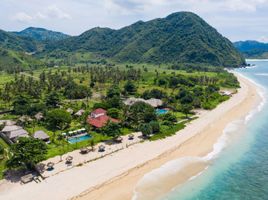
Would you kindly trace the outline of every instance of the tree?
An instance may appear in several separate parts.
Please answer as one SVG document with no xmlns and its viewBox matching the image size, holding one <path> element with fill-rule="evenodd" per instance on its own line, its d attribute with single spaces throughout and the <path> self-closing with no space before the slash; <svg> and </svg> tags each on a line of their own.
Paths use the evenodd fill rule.
<svg viewBox="0 0 268 200">
<path fill-rule="evenodd" d="M 4 153 L 4 148 L 0 143 L 0 155 L 3 155 Z"/>
<path fill-rule="evenodd" d="M 46 105 L 49 107 L 54 108 L 58 106 L 60 102 L 60 98 L 59 94 L 55 91 L 53 91 L 47 95 L 46 100 Z"/>
<path fill-rule="evenodd" d="M 122 105 L 122 101 L 120 97 L 118 96 L 113 96 L 113 97 L 106 99 L 106 103 L 109 109 L 110 108 L 120 108 Z"/>
<path fill-rule="evenodd" d="M 134 128 L 139 126 L 139 124 L 146 123 L 150 123 L 148 122 L 152 121 L 156 120 L 157 117 L 156 116 L 155 109 L 151 106 L 148 104 L 144 102 L 135 102 L 130 108 L 127 113 L 126 119 L 130 124 Z"/>
<path fill-rule="evenodd" d="M 162 117 L 164 121 L 168 121 L 173 123 L 176 122 L 177 122 L 177 120 L 176 116 L 170 113 L 167 113 L 162 116 Z"/>
<path fill-rule="evenodd" d="M 120 89 L 118 86 L 119 85 L 113 85 L 108 89 L 106 97 L 109 98 L 111 98 L 115 96 L 118 97 L 120 97 L 120 92 L 121 94 Z"/>
<path fill-rule="evenodd" d="M 101 132 L 105 135 L 115 138 L 119 137 L 121 133 L 120 126 L 118 123 L 116 123 L 109 121 L 101 130 Z"/>
<path fill-rule="evenodd" d="M 142 133 L 143 136 L 147 138 L 153 133 L 152 127 L 148 124 L 141 124 L 139 128 L 139 129 Z"/>
<path fill-rule="evenodd" d="M 69 126 L 70 123 L 72 119 L 71 116 L 71 114 L 64 110 L 60 109 L 55 109 L 53 110 L 48 112 L 46 118 L 46 120 L 49 126 L 52 130 L 60 129 L 62 130 Z"/>
<path fill-rule="evenodd" d="M 92 138 L 90 141 L 89 139 L 89 144 L 91 148 L 91 151 L 94 151 L 95 142 Z"/>
<path fill-rule="evenodd" d="M 31 106 L 31 102 L 29 97 L 24 95 L 19 95 L 15 97 L 13 104 L 13 109 L 15 114 L 22 115 L 28 114 L 29 111 Z"/>
<path fill-rule="evenodd" d="M 110 108 L 108 111 L 108 115 L 113 118 L 119 118 L 120 112 L 121 111 L 115 108 Z"/>
<path fill-rule="evenodd" d="M 36 164 L 45 159 L 45 157 L 47 152 L 47 148 L 46 144 L 42 141 L 38 139 L 22 137 L 20 137 L 17 143 L 12 144 L 11 149 L 11 156 L 10 158 L 7 162 L 7 166 L 10 168 L 18 168 L 25 167 L 29 169 L 33 169 L 35 165 Z"/>
<path fill-rule="evenodd" d="M 181 109 L 182 113 L 184 113 L 186 117 L 187 119 L 188 117 L 188 116 L 191 112 L 192 108 L 193 109 L 192 105 L 188 104 L 184 104 L 186 105 L 183 105 Z"/>
<path fill-rule="evenodd" d="M 152 132 L 152 133 L 156 133 L 160 132 L 160 127 L 159 122 L 155 121 L 152 121 L 148 124 L 151 126 Z"/>
<path fill-rule="evenodd" d="M 133 82 L 129 81 L 128 80 L 124 86 L 124 88 L 125 92 L 131 95 L 134 95 L 136 93 L 137 89 Z"/>
</svg>

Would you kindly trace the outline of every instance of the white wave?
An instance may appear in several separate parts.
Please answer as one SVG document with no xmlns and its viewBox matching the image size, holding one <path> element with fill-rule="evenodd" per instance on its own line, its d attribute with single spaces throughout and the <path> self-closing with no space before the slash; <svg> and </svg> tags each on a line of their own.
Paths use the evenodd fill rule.
<svg viewBox="0 0 268 200">
<path fill-rule="evenodd" d="M 268 61 L 268 59 L 246 59 L 247 62 L 252 62 L 250 61 L 255 62 L 253 61 L 258 62 Z"/>
<path fill-rule="evenodd" d="M 137 191 L 139 187 L 140 188 L 152 185 L 155 183 L 159 183 L 163 178 L 167 177 L 171 177 L 176 174 L 180 172 L 181 170 L 187 166 L 192 163 L 203 162 L 207 162 L 211 160 L 216 158 L 225 147 L 227 144 L 228 138 L 227 133 L 237 130 L 238 127 L 236 123 L 230 123 L 224 130 L 222 135 L 221 136 L 213 146 L 213 150 L 205 156 L 203 157 L 185 157 L 170 161 L 158 168 L 144 175 L 142 179 L 137 183 L 132 200 L 137 200 L 139 199 L 139 195 L 143 195 Z M 208 169 L 208 165 L 205 169 L 198 174 L 189 178 L 188 181 L 190 181 L 201 175 L 204 171 Z"/>
<path fill-rule="evenodd" d="M 255 75 L 260 76 L 268 76 L 268 73 L 255 73 Z"/>
</svg>

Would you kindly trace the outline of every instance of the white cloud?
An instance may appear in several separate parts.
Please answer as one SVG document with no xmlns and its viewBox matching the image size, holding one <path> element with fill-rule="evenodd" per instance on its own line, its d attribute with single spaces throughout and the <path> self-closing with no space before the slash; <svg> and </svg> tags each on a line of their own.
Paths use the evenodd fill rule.
<svg viewBox="0 0 268 200">
<path fill-rule="evenodd" d="M 13 20 L 24 23 L 28 23 L 32 21 L 33 19 L 33 17 L 32 17 L 26 13 L 24 12 L 19 12 L 15 14 L 12 18 Z"/>
<path fill-rule="evenodd" d="M 57 6 L 55 5 L 51 5 L 53 6 L 49 6 L 43 13 L 40 13 L 44 15 L 42 16 L 47 16 L 49 18 L 67 19 L 71 19 L 71 16 L 67 13 L 65 12 Z"/>
<path fill-rule="evenodd" d="M 268 36 L 261 36 L 258 41 L 266 43 L 268 43 Z"/>
<path fill-rule="evenodd" d="M 27 25 L 44 27 L 61 31 L 71 34 L 79 34 L 86 30 L 96 26 L 118 28 L 125 26 L 140 20 L 146 21 L 152 19 L 166 16 L 174 12 L 183 11 L 192 11 L 199 15 L 207 21 L 224 35 L 232 40 L 251 39 L 258 39 L 262 36 L 268 35 L 268 30 L 264 28 L 268 26 L 268 0 L 98 0 L 47 0 L 43 1 L 31 0 L 24 1 L 18 0 L 2 0 L 0 16 L 1 21 L 0 28 L 8 30 L 18 30 L 23 28 Z M 68 19 L 68 25 L 61 22 Z"/>
<path fill-rule="evenodd" d="M 35 20 L 35 21 L 40 19 L 44 20 L 55 19 L 71 19 L 71 16 L 67 13 L 62 10 L 55 5 L 51 5 L 53 6 L 49 6 L 41 11 L 37 11 L 37 13 L 31 15 L 25 12 L 19 12 L 15 14 L 12 18 L 12 19 L 16 21 L 25 23 L 29 23 Z"/>
</svg>

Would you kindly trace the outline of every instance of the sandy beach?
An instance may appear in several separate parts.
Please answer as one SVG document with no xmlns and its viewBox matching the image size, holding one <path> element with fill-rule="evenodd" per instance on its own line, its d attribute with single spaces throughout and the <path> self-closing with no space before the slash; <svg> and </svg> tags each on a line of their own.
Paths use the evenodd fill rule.
<svg viewBox="0 0 268 200">
<path fill-rule="evenodd" d="M 172 174 L 172 179 L 168 175 L 161 181 L 161 185 L 150 185 L 140 188 L 137 185 L 144 175 L 160 167 L 167 162 L 180 158 L 189 157 L 203 157 L 213 150 L 213 146 L 222 134 L 226 125 L 233 121 L 246 116 L 252 109 L 258 105 L 261 99 L 258 94 L 256 85 L 242 77 L 238 76 L 241 86 L 237 93 L 229 100 L 224 102 L 215 109 L 211 111 L 202 113 L 199 118 L 187 125 L 187 127 L 179 132 L 175 135 L 166 139 L 152 142 L 148 141 L 134 145 L 126 149 L 122 150 L 103 158 L 58 174 L 47 179 L 38 184 L 34 182 L 24 185 L 13 183 L 4 182 L 0 184 L 0 195 L 1 199 L 10 200 L 24 199 L 31 200 L 37 199 L 42 200 L 52 199 L 59 200 L 73 199 L 84 200 L 92 200 L 96 199 L 101 200 L 123 200 L 132 199 L 135 190 L 144 194 L 141 199 L 153 199 L 167 192 L 175 186 L 186 181 L 207 167 L 208 163 L 200 162 L 193 162 L 186 165 L 179 171 L 175 173 L 176 177 Z M 152 190 L 154 186 L 158 190 Z"/>
</svg>

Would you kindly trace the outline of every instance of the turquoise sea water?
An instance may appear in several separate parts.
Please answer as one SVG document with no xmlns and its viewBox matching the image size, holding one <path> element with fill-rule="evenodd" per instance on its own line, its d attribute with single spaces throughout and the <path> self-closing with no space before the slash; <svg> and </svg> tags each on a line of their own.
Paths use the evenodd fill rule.
<svg viewBox="0 0 268 200">
<path fill-rule="evenodd" d="M 161 199 L 170 200 L 268 200 L 268 105 L 266 102 L 268 87 L 268 61 L 250 61 L 249 63 L 257 65 L 253 68 L 241 69 L 235 70 L 244 76 L 247 77 L 264 88 L 260 91 L 264 99 L 261 105 L 253 111 L 245 118 L 233 122 L 226 127 L 224 134 L 217 145 L 224 145 L 224 149 L 213 159 L 211 160 L 208 168 L 199 175 L 191 179 L 183 185 L 176 188 L 165 197 Z"/>
</svg>

